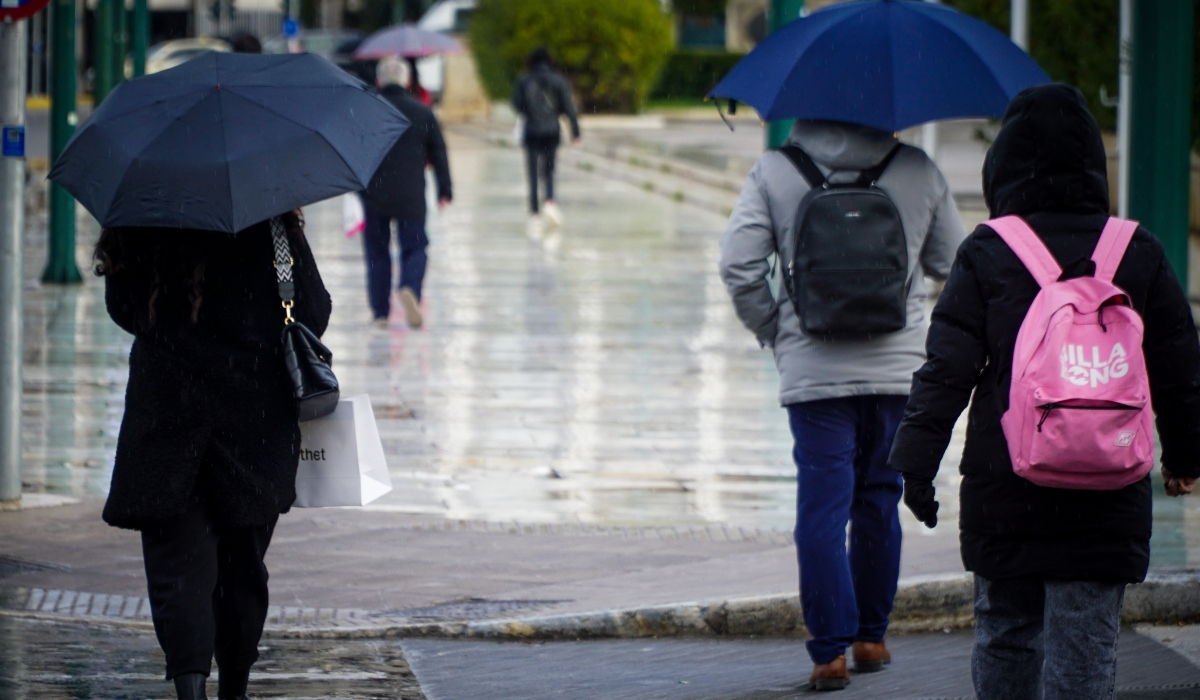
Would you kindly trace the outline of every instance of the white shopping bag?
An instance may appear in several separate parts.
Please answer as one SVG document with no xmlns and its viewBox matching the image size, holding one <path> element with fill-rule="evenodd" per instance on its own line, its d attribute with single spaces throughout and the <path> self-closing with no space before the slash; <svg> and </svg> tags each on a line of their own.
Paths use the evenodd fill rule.
<svg viewBox="0 0 1200 700">
<path fill-rule="evenodd" d="M 365 230 L 365 214 L 362 201 L 360 195 L 356 193 L 348 193 L 342 196 L 343 204 L 344 231 L 347 238 L 352 238 Z"/>
<path fill-rule="evenodd" d="M 300 462 L 296 482 L 296 507 L 365 506 L 393 489 L 369 397 L 364 394 L 340 400 L 334 413 L 326 417 L 300 423 L 302 437 Z"/>
</svg>

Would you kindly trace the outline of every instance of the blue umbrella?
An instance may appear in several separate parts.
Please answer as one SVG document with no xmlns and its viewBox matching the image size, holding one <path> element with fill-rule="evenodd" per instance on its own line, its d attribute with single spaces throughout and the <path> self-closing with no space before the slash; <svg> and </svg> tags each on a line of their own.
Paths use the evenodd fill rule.
<svg viewBox="0 0 1200 700">
<path fill-rule="evenodd" d="M 989 25 L 939 4 L 909 0 L 862 0 L 834 5 L 797 20 L 770 35 L 732 69 L 710 93 L 710 97 L 726 97 L 753 106 L 765 121 L 793 118 L 824 119 L 855 123 L 892 131 L 939 119 L 1002 116 L 1011 98 L 1025 88 L 1050 82 L 1050 78 L 1025 52 Z"/>
<path fill-rule="evenodd" d="M 410 123 L 396 108 L 327 60 L 312 54 L 257 55 L 210 52 L 169 70 L 123 82 L 83 124 L 57 160 L 49 176 L 79 200 L 103 226 L 155 226 L 233 232 L 292 209 L 343 193 L 365 189 L 376 169 Z"/>
</svg>

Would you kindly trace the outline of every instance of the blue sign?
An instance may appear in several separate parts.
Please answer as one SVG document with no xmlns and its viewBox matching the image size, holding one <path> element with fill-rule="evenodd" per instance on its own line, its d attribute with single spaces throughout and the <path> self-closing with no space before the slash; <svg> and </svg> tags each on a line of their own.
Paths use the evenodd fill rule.
<svg viewBox="0 0 1200 700">
<path fill-rule="evenodd" d="M 283 23 L 282 32 L 288 39 L 295 39 L 299 34 L 300 28 L 298 23 L 293 17 L 286 17 Z"/>
<path fill-rule="evenodd" d="M 25 158 L 25 126 L 4 126 L 0 132 L 0 155 L 6 157 Z"/>
</svg>

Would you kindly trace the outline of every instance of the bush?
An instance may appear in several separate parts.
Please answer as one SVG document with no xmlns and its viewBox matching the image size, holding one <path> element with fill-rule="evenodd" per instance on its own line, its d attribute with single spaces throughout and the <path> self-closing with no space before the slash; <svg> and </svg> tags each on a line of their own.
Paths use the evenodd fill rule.
<svg viewBox="0 0 1200 700">
<path fill-rule="evenodd" d="M 677 50 L 668 58 L 657 82 L 650 94 L 652 99 L 699 99 L 704 97 L 733 67 L 745 54 L 720 51 Z"/>
<path fill-rule="evenodd" d="M 527 55 L 538 46 L 545 45 L 561 71 L 567 75 L 579 97 L 581 112 L 635 112 L 640 108 L 672 47 L 671 17 L 663 12 L 658 0 L 481 0 L 470 22 L 470 43 L 485 88 L 493 99 L 505 99 L 510 96 L 514 79 L 523 71 Z"/>
</svg>

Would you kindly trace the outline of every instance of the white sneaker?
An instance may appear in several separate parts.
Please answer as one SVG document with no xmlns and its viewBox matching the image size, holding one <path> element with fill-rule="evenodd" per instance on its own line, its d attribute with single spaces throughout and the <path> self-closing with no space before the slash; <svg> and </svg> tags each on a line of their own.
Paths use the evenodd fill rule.
<svg viewBox="0 0 1200 700">
<path fill-rule="evenodd" d="M 558 206 L 553 201 L 543 203 L 543 213 L 547 223 L 554 228 L 561 227 L 563 220 L 561 212 Z"/>
<path fill-rule="evenodd" d="M 537 242 L 542 240 L 544 233 L 543 221 L 539 215 L 533 214 L 530 218 L 527 224 L 527 234 L 530 240 Z"/>
<path fill-rule="evenodd" d="M 398 298 L 404 310 L 407 322 L 410 328 L 417 329 L 423 325 L 423 318 L 419 309 L 419 303 L 411 289 L 407 287 L 404 287 L 399 290 Z"/>
</svg>

